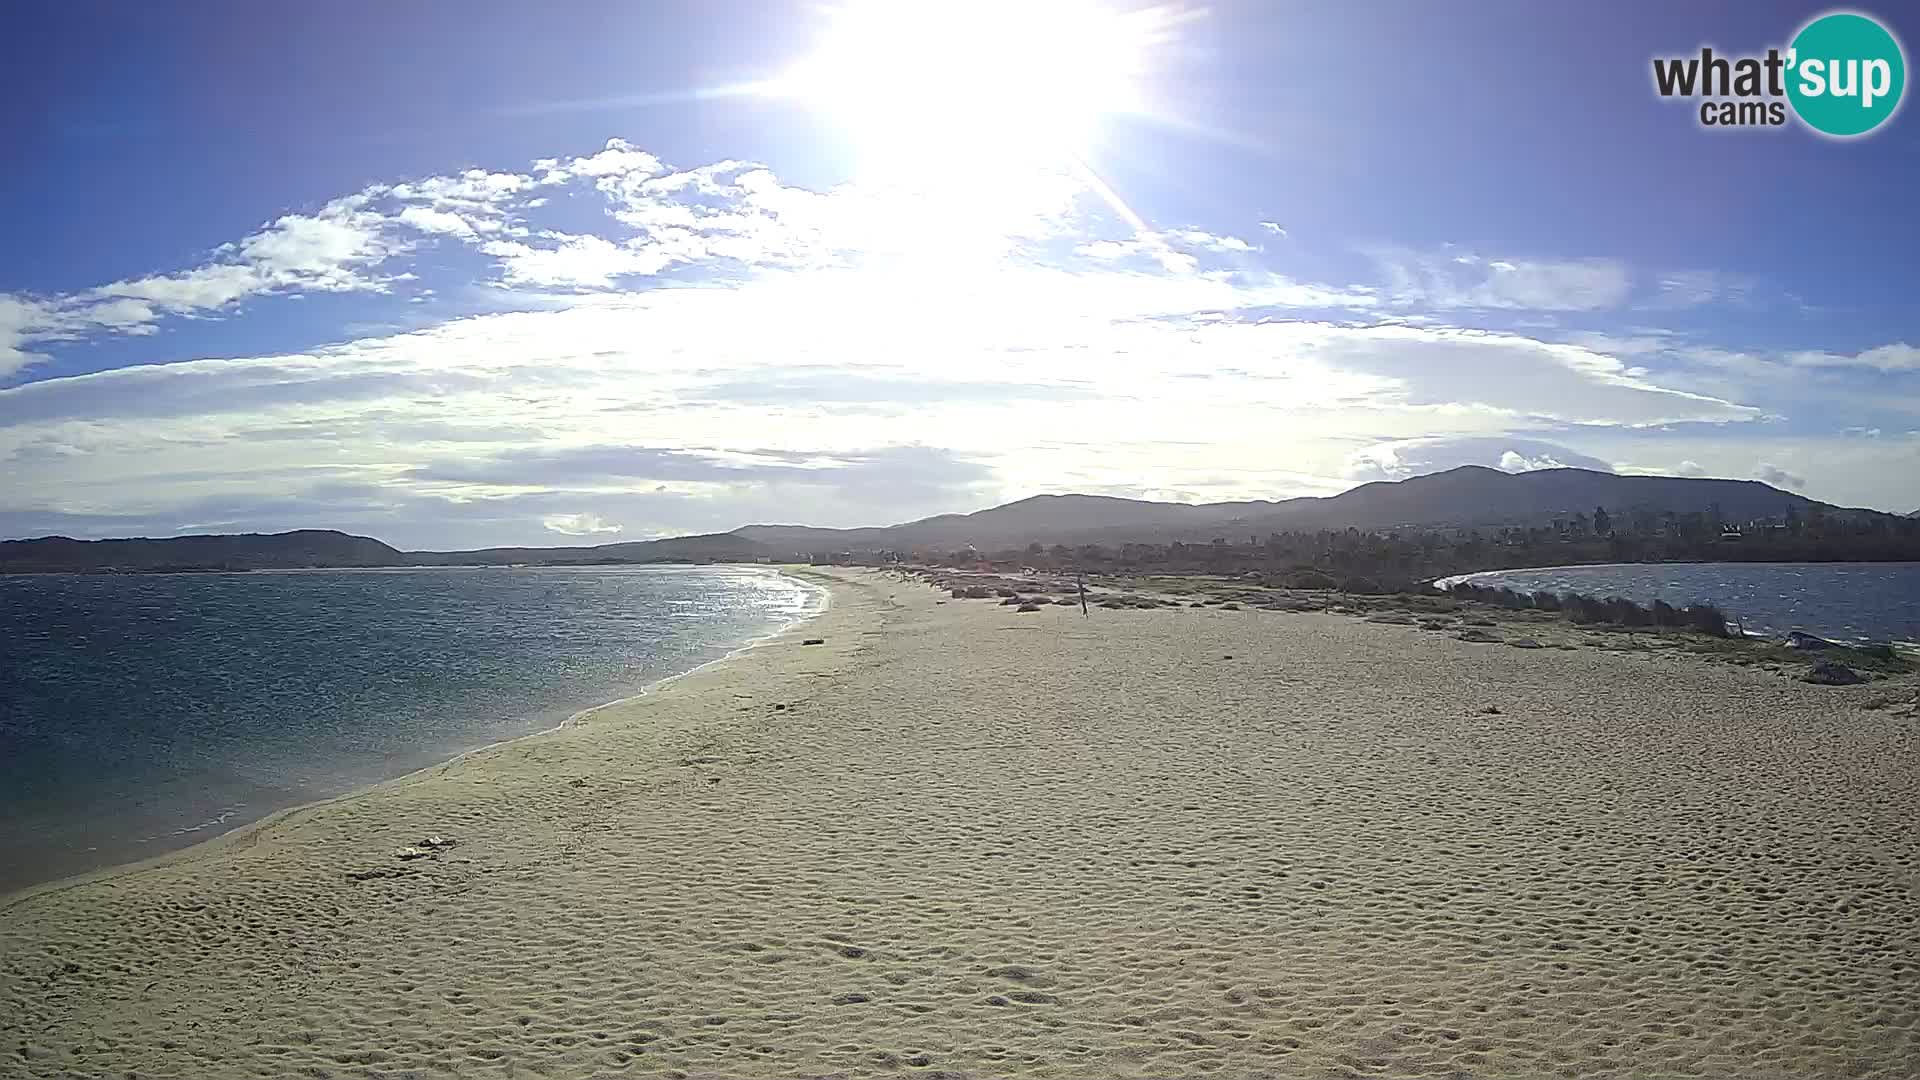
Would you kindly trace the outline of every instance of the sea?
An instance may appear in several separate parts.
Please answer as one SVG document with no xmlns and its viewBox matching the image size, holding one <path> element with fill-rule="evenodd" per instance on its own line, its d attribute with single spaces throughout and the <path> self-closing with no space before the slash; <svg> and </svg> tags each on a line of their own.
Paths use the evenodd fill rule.
<svg viewBox="0 0 1920 1080">
<path fill-rule="evenodd" d="M 1721 607 L 1749 635 L 1781 636 L 1795 629 L 1838 641 L 1920 642 L 1920 563 L 1746 563 L 1619 564 L 1494 571 L 1444 579 L 1441 586 L 1464 580 L 1483 585 L 1527 591 L 1574 592 L 1599 597 L 1621 596 L 1644 604 L 1657 599 L 1676 605 L 1707 602 Z"/>
<path fill-rule="evenodd" d="M 333 797 L 449 759 L 471 749 L 555 727 L 579 711 L 637 694 L 650 685 L 724 656 L 822 608 L 825 591 L 766 567 L 444 568 L 146 575 L 0 575 L 0 892 L 159 854 L 212 837 L 288 806 Z"/>
</svg>

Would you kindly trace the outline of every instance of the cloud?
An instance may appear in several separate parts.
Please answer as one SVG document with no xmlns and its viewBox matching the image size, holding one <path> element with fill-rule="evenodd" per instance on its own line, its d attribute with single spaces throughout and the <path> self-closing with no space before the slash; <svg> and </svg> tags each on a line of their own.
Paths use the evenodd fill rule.
<svg viewBox="0 0 1920 1080">
<path fill-rule="evenodd" d="M 503 240 L 489 241 L 481 246 L 482 251 L 499 259 L 508 283 L 566 287 L 611 288 L 618 277 L 655 274 L 675 262 L 671 255 L 660 251 L 647 251 L 616 244 L 596 235 L 568 235 L 548 232 L 542 238 L 559 246 L 537 248 L 521 241 Z"/>
<path fill-rule="evenodd" d="M 1160 235 L 1169 242 L 1191 250 L 1201 250 L 1219 253 L 1246 253 L 1258 250 L 1255 246 L 1240 238 L 1228 235 L 1217 234 L 1195 228 L 1183 228 L 1163 231 Z"/>
<path fill-rule="evenodd" d="M 1008 382 L 984 380 L 969 381 L 843 371 L 805 371 L 775 377 L 749 377 L 692 388 L 687 393 L 690 398 L 758 405 L 897 405 L 965 401 L 999 403 L 1089 400 L 1103 395 L 1088 386 L 1064 383 Z"/>
<path fill-rule="evenodd" d="M 623 529 L 622 525 L 606 523 L 598 515 L 590 513 L 549 514 L 540 520 L 547 530 L 569 536 L 595 536 L 621 533 Z"/>
<path fill-rule="evenodd" d="M 1852 354 L 1838 354 L 1821 351 L 1803 351 L 1788 354 L 1786 358 L 1791 365 L 1804 368 L 1859 368 L 1891 373 L 1920 372 L 1920 348 L 1903 342 L 1898 342 Z"/>
<path fill-rule="evenodd" d="M 649 176 L 661 172 L 663 167 L 658 158 L 637 148 L 627 141 L 617 138 L 608 140 L 603 149 L 593 155 L 575 158 L 566 164 L 550 163 L 542 170 L 548 178 L 564 174 L 597 178 L 632 176 L 636 174 Z"/>
<path fill-rule="evenodd" d="M 193 361 L 170 364 L 144 365 L 32 383 L 0 391 L 0 429 L 72 421 L 102 422 L 241 414 L 263 415 L 319 405 L 337 411 L 368 402 L 426 395 L 444 395 L 483 387 L 488 380 L 482 373 L 389 366 L 358 354 L 335 352 L 310 355 Z"/>
<path fill-rule="evenodd" d="M 416 205 L 445 212 L 460 212 L 493 216 L 500 214 L 502 206 L 532 190 L 548 184 L 564 182 L 568 174 L 557 167 L 543 171 L 543 176 L 472 169 L 456 174 L 433 176 L 387 185 L 377 185 L 367 190 L 371 193 L 386 195 L 403 204 Z"/>
<path fill-rule="evenodd" d="M 0 377 L 4 377 L 44 358 L 43 354 L 28 351 L 25 346 L 31 340 L 45 340 L 57 323 L 57 315 L 45 305 L 27 298 L 0 293 Z"/>
<path fill-rule="evenodd" d="M 1243 256 L 1259 251 L 1258 247 L 1240 238 L 1189 227 L 1146 233 L 1124 240 L 1096 240 L 1080 244 L 1073 250 L 1078 254 L 1100 261 L 1144 260 L 1156 264 L 1171 274 L 1192 274 L 1201 267 L 1204 255 Z M 1355 306 L 1371 306 L 1374 302 L 1371 296 L 1363 296 Z"/>
<path fill-rule="evenodd" d="M 1803 476 L 1786 470 L 1770 463 L 1762 462 L 1757 467 L 1753 475 L 1764 482 L 1774 486 L 1795 489 L 1803 488 L 1807 482 Z"/>
<path fill-rule="evenodd" d="M 1895 511 L 1920 505 L 1920 474 L 1910 464 L 1920 458 L 1920 431 L 1884 431 L 1880 438 L 1867 439 L 1835 432 L 1802 433 L 1779 423 L 1738 427 L 1655 429 L 1651 430 L 1597 429 L 1582 432 L 1581 447 L 1615 462 L 1617 471 L 1634 474 L 1695 475 L 1729 478 L 1754 478 L 1795 490 L 1827 502 Z M 1778 470 L 1777 480 L 1762 474 L 1762 470 Z"/>
<path fill-rule="evenodd" d="M 1656 292 L 1646 306 L 1658 309 L 1690 308 L 1718 302 L 1742 303 L 1748 299 L 1758 286 L 1758 280 L 1750 276 L 1709 270 L 1677 270 L 1659 275 L 1655 283 Z"/>
<path fill-rule="evenodd" d="M 729 483 L 739 481 L 758 482 L 794 474 L 807 466 L 789 456 L 724 453 L 704 450 L 612 444 L 561 447 L 541 447 L 511 450 L 479 459 L 436 462 L 411 471 L 409 478 L 420 480 L 447 480 L 479 485 L 543 487 L 554 486 L 588 487 L 601 485 L 650 487 L 665 482 Z"/>
<path fill-rule="evenodd" d="M 1676 348 L 1676 343 L 1671 332 L 1646 328 L 1635 328 L 1626 333 L 1606 334 L 1588 331 L 1570 333 L 1561 338 L 1566 342 L 1614 357 L 1641 358 L 1661 354 Z"/>
<path fill-rule="evenodd" d="M 1625 264 L 1607 259 L 1483 258 L 1473 254 L 1421 252 L 1398 248 L 1380 248 L 1371 253 L 1386 282 L 1386 292 L 1399 306 L 1435 309 L 1522 309 L 1542 311 L 1594 311 L 1616 308 L 1625 303 L 1632 291 L 1632 275 Z"/>
<path fill-rule="evenodd" d="M 165 315 L 197 315 L 224 310 L 249 297 L 279 293 L 381 291 L 390 281 L 370 271 L 406 245 L 383 233 L 384 218 L 367 209 L 368 197 L 356 195 L 334 200 L 312 215 L 284 214 L 236 242 L 218 247 L 212 260 L 189 271 L 126 279 L 72 294 L 37 298 L 0 294 L 0 377 L 23 369 L 45 354 L 27 350 L 26 345 L 79 340 L 95 334 L 146 334 Z"/>
<path fill-rule="evenodd" d="M 1338 330 L 1301 324 L 1270 327 L 1274 335 L 1298 338 L 1298 347 L 1331 367 L 1394 379 L 1406 404 L 1419 406 L 1480 405 L 1522 418 L 1563 423 L 1645 426 L 1692 421 L 1718 423 L 1758 419 L 1758 409 L 1714 397 L 1666 388 L 1642 375 L 1634 375 L 1616 359 L 1579 346 L 1549 343 L 1518 335 L 1461 329 L 1390 326 Z"/>
<path fill-rule="evenodd" d="M 106 325 L 97 315 L 117 300 L 141 301 L 168 312 L 182 314 L 221 308 L 246 297 L 277 291 L 347 291 L 384 289 L 385 281 L 366 272 L 401 247 L 382 234 L 383 217 L 367 209 L 364 195 L 333 200 L 314 215 L 285 214 L 238 242 L 218 249 L 215 261 L 191 271 L 119 281 L 91 291 L 74 302 L 74 318 Z"/>
<path fill-rule="evenodd" d="M 1606 461 L 1562 445 L 1533 439 L 1497 436 L 1439 440 L 1417 439 L 1379 444 L 1354 453 L 1347 466 L 1346 474 L 1356 481 L 1397 480 L 1469 465 L 1492 467 L 1511 472 L 1570 467 L 1611 473 L 1613 467 Z"/>
<path fill-rule="evenodd" d="M 1532 457 L 1524 456 L 1514 450 L 1506 450 L 1500 457 L 1498 467 L 1504 471 L 1515 473 L 1568 467 L 1565 463 L 1549 454 Z"/>
<path fill-rule="evenodd" d="M 755 491 L 766 494 L 814 489 L 841 491 L 857 487 L 866 490 L 860 501 L 871 502 L 884 490 L 910 500 L 929 498 L 939 502 L 950 489 L 966 489 L 989 479 L 989 469 L 943 448 L 908 445 L 852 450 L 822 450 L 671 448 L 614 444 L 595 444 L 564 447 L 529 447 L 503 451 L 481 459 L 437 462 L 411 471 L 403 479 L 433 485 L 450 482 L 482 488 L 529 488 L 541 491 L 656 493 L 672 489 L 682 494 Z"/>
<path fill-rule="evenodd" d="M 402 223 L 424 232 L 441 234 L 471 240 L 477 237 L 478 231 L 467 219 L 456 213 L 427 206 L 408 206 L 399 213 L 398 220 Z"/>
<path fill-rule="evenodd" d="M 538 175 L 477 170 L 370 187 L 329 201 L 312 213 L 284 213 L 237 241 L 220 245 L 204 263 L 178 272 L 124 279 L 79 292 L 50 296 L 0 295 L 0 377 L 16 372 L 44 357 L 28 345 L 77 340 L 99 333 L 150 333 L 162 317 L 219 314 L 252 297 L 323 292 L 386 291 L 396 278 L 377 272 L 380 265 L 412 249 L 412 236 L 422 234 L 493 246 L 510 283 L 604 287 L 617 274 L 654 272 L 675 260 L 669 253 L 630 251 L 598 238 L 545 233 L 545 247 L 487 237 L 524 235 L 527 230 L 514 224 L 514 214 L 528 207 L 531 192 L 581 179 L 602 187 L 661 170 L 658 159 L 616 138 L 595 154 L 543 163 Z"/>
</svg>

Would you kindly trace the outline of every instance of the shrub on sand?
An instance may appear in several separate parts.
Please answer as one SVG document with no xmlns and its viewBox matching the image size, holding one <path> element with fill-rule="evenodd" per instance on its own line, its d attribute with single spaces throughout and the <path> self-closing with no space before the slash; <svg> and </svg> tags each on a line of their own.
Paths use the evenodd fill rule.
<svg viewBox="0 0 1920 1080">
<path fill-rule="evenodd" d="M 1696 631 L 1723 638 L 1730 636 L 1724 611 L 1713 605 L 1692 605 L 1682 610 L 1686 626 Z"/>
</svg>

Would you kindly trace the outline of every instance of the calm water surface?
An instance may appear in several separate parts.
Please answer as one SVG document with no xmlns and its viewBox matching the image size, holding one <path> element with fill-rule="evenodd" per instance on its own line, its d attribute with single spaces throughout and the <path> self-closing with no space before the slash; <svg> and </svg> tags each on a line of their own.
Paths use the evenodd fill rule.
<svg viewBox="0 0 1920 1080">
<path fill-rule="evenodd" d="M 638 692 L 647 685 L 713 660 L 818 608 L 821 591 L 766 569 L 716 567 L 437 569 L 127 576 L 0 576 L 0 891 L 182 847 L 289 805 L 339 794 L 434 763 L 475 747 L 553 727 L 573 712 Z"/>
<path fill-rule="evenodd" d="M 1738 618 L 1746 631 L 1777 635 L 1796 629 L 1840 640 L 1920 642 L 1920 563 L 1824 563 L 1818 564 L 1704 563 L 1700 564 L 1630 564 L 1499 571 L 1465 576 L 1477 584 L 1528 591 L 1576 592 L 1599 597 L 1622 596 L 1645 604 L 1658 599 L 1677 605 L 1700 602 L 1716 604 Z"/>
</svg>

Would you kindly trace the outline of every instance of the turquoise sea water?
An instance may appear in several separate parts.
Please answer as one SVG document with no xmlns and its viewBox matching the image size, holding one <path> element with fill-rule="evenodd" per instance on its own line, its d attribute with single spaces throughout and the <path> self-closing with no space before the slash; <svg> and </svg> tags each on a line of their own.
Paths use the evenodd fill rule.
<svg viewBox="0 0 1920 1080">
<path fill-rule="evenodd" d="M 0 576 L 0 891 L 183 847 L 284 807 L 336 795 L 431 764 L 475 747 L 552 727 L 576 711 L 639 692 L 650 683 L 691 669 L 803 617 L 823 600 L 820 590 L 767 569 L 718 567 L 384 570 L 124 576 Z"/>
<path fill-rule="evenodd" d="M 1477 584 L 1528 591 L 1575 592 L 1600 597 L 1619 596 L 1645 603 L 1658 599 L 1677 605 L 1706 601 L 1724 608 L 1747 632 L 1780 635 L 1796 629 L 1840 640 L 1920 642 L 1920 563 L 1703 563 L 1695 564 L 1626 564 L 1498 571 L 1464 576 Z"/>
</svg>

